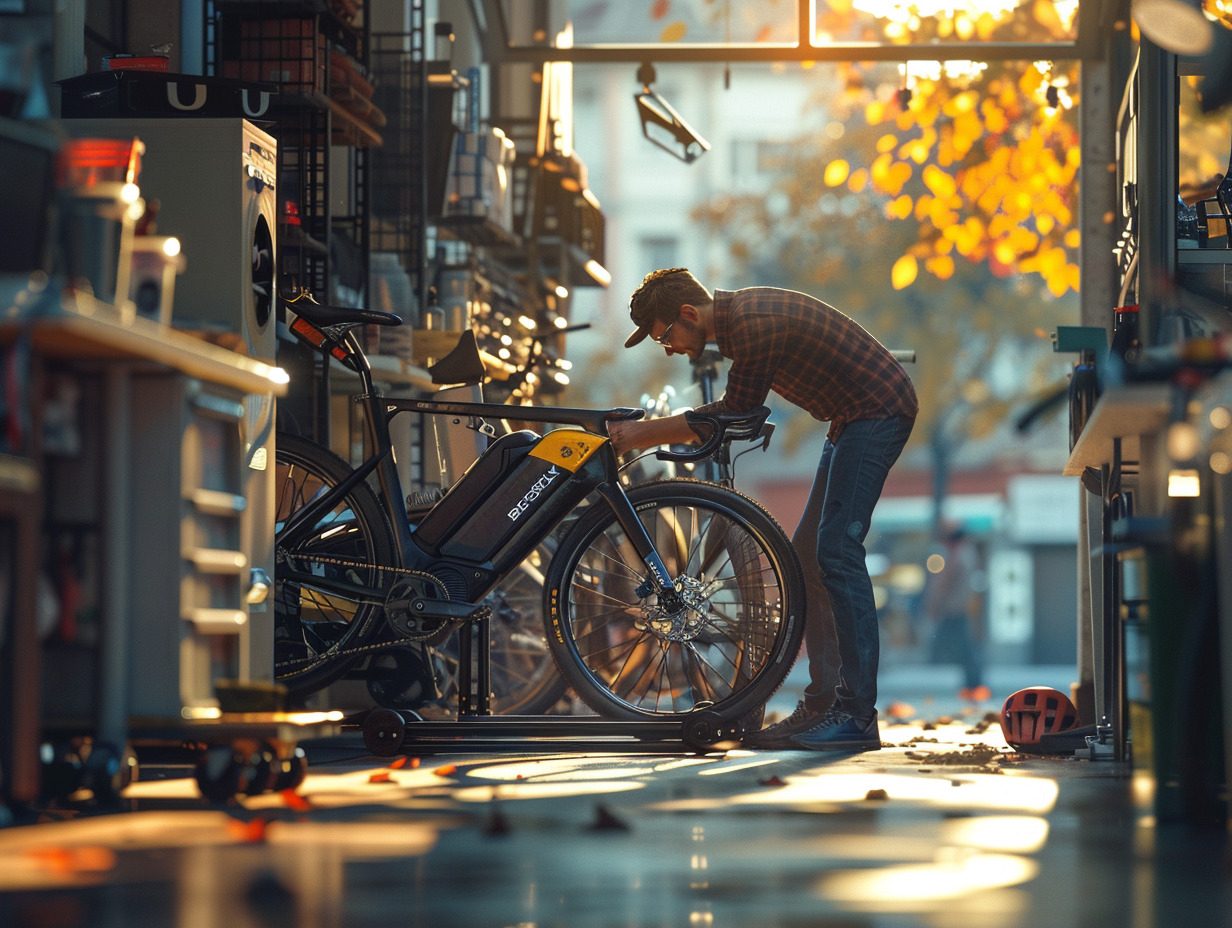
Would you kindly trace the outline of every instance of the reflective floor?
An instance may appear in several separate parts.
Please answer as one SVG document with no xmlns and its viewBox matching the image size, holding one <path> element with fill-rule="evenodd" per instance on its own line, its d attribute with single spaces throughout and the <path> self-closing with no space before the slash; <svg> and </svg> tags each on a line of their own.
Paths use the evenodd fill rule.
<svg viewBox="0 0 1232 928">
<path fill-rule="evenodd" d="M 0 829 L 0 926 L 175 926 L 179 928 L 418 926 L 907 926 L 1006 928 L 1228 924 L 1232 886 L 1223 840 L 1180 827 L 1158 827 L 1132 799 L 1132 776 L 1110 762 L 1012 755 L 983 712 L 972 710 L 950 722 L 920 719 L 882 726 L 883 750 L 855 756 L 735 751 L 716 755 L 548 753 L 505 756 L 463 754 L 387 760 L 367 755 L 356 734 L 309 744 L 309 776 L 297 790 L 211 805 L 199 797 L 194 781 L 173 768 L 128 787 L 118 812 L 75 802 L 41 811 L 39 823 Z"/>
</svg>

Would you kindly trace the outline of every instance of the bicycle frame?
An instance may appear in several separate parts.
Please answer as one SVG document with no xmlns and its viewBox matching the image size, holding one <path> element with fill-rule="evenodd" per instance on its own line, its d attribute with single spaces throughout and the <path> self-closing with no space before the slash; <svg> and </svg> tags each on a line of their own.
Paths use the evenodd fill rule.
<svg viewBox="0 0 1232 928">
<path fill-rule="evenodd" d="M 425 566 L 429 558 L 417 544 L 393 454 L 389 425 L 394 416 L 404 411 L 478 418 L 506 418 L 513 409 L 507 405 L 383 397 L 376 388 L 370 364 L 354 334 L 348 330 L 335 340 L 298 316 L 291 328 L 321 348 L 329 341 L 328 354 L 346 365 L 360 377 L 360 392 L 353 397 L 362 410 L 369 455 L 346 480 L 306 505 L 284 527 L 282 535 L 293 539 L 340 501 L 351 487 L 375 474 L 390 519 L 400 567 Z M 663 607 L 670 612 L 680 608 L 680 599 L 665 563 L 661 559 L 618 479 L 618 463 L 608 439 L 600 433 L 607 420 L 641 418 L 645 410 L 628 408 L 600 410 L 553 407 L 516 407 L 517 418 L 529 422 L 580 426 L 597 444 L 589 456 L 597 463 L 586 477 L 611 509 L 647 569 Z M 530 554 L 559 523 L 559 518 L 542 521 L 527 520 L 528 529 L 515 532 L 503 555 L 504 569 L 477 562 L 459 562 L 473 571 L 484 574 L 486 587 L 470 594 L 474 603 L 500 583 L 506 572 Z M 358 601 L 383 603 L 385 590 L 363 587 L 337 578 L 326 582 L 316 576 L 314 584 Z M 474 607 L 459 602 L 454 609 L 441 603 L 440 608 L 458 620 L 465 619 Z"/>
</svg>

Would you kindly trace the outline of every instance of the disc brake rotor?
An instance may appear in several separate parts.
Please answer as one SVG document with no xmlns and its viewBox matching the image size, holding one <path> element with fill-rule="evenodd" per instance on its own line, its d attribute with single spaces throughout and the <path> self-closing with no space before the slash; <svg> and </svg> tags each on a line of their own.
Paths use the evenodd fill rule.
<svg viewBox="0 0 1232 928">
<path fill-rule="evenodd" d="M 650 631 L 664 640 L 677 642 L 694 640 L 709 623 L 710 605 L 706 592 L 706 585 L 700 580 L 687 576 L 676 578 L 675 586 L 682 600 L 682 608 L 671 613 L 666 612 L 661 606 L 643 601 L 640 607 L 641 614 L 635 625 L 639 630 Z"/>
</svg>

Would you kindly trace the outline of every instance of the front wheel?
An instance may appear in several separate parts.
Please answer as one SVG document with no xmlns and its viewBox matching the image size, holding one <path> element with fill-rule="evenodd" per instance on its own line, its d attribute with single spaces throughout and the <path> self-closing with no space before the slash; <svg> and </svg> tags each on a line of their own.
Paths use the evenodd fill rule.
<svg viewBox="0 0 1232 928">
<path fill-rule="evenodd" d="M 675 718 L 704 707 L 726 719 L 739 718 L 763 705 L 784 680 L 800 648 L 803 632 L 803 581 L 797 557 L 785 533 L 762 507 L 734 490 L 699 481 L 673 480 L 635 487 L 627 493 L 683 600 L 683 608 L 672 614 L 660 604 L 654 583 L 647 583 L 647 569 L 607 505 L 594 505 L 567 535 L 551 565 L 545 595 L 550 648 L 561 671 L 583 701 L 603 716 L 632 720 Z"/>
</svg>

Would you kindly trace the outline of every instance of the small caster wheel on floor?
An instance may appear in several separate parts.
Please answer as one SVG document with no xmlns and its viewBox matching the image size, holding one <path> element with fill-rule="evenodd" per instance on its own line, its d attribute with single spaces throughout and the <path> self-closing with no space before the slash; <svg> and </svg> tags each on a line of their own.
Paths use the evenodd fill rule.
<svg viewBox="0 0 1232 928">
<path fill-rule="evenodd" d="M 91 790 L 94 800 L 101 805 L 115 805 L 119 803 L 123 792 L 137 777 L 138 761 L 135 752 L 127 744 L 121 749 L 108 742 L 90 742 L 88 752 L 83 752 L 84 766 L 84 785 Z"/>
<path fill-rule="evenodd" d="M 365 719 L 362 726 L 363 737 L 366 748 L 375 756 L 384 757 L 394 756 L 401 751 L 406 729 L 406 724 L 401 714 L 391 709 L 378 708 L 372 710 Z"/>
<path fill-rule="evenodd" d="M 708 752 L 729 750 L 739 747 L 744 730 L 737 721 L 726 720 L 717 712 L 704 708 L 691 712 L 682 723 L 682 739 L 690 747 L 696 750 Z"/>
<path fill-rule="evenodd" d="M 305 751 L 296 745 L 289 753 L 277 757 L 277 766 L 272 788 L 273 792 L 282 792 L 297 789 L 307 777 L 308 761 Z"/>
<path fill-rule="evenodd" d="M 227 802 L 246 790 L 247 784 L 247 756 L 233 744 L 211 745 L 198 757 L 195 767 L 195 779 L 202 796 L 212 802 Z"/>
<path fill-rule="evenodd" d="M 39 750 L 40 768 L 40 797 L 43 801 L 62 802 L 81 789 L 85 781 L 85 766 L 78 744 L 70 740 L 43 743 Z"/>
</svg>

